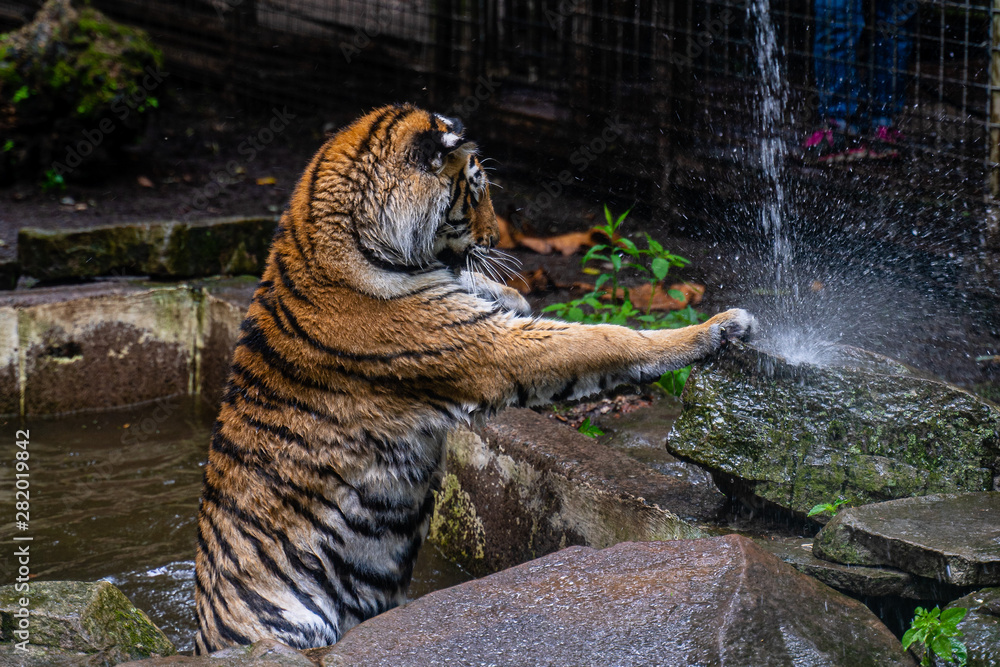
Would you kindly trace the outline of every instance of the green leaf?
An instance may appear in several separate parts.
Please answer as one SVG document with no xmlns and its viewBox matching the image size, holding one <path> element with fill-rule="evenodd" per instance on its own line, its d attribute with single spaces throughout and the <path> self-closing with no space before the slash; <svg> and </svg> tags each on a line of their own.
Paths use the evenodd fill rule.
<svg viewBox="0 0 1000 667">
<path fill-rule="evenodd" d="M 586 417 L 578 429 L 581 434 L 594 438 L 604 434 L 604 432 L 598 427 L 590 422 L 590 418 Z"/>
<path fill-rule="evenodd" d="M 600 288 L 606 282 L 612 278 L 610 274 L 603 273 L 595 280 L 595 288 Z"/>
<path fill-rule="evenodd" d="M 659 257 L 664 252 L 664 248 L 659 242 L 654 239 L 648 234 L 645 234 L 649 250 Z"/>
<path fill-rule="evenodd" d="M 579 322 L 583 320 L 585 315 L 584 311 L 578 307 L 573 307 L 567 310 L 566 319 L 569 321 Z"/>
<path fill-rule="evenodd" d="M 675 289 L 668 290 L 668 294 L 675 299 L 683 303 L 687 299 L 683 292 Z"/>
<path fill-rule="evenodd" d="M 948 624 L 955 626 L 965 617 L 968 611 L 965 607 L 954 607 L 943 610 L 940 615 L 941 625 Z"/>
<path fill-rule="evenodd" d="M 943 636 L 937 636 L 932 639 L 930 643 L 930 649 L 938 656 L 946 659 L 951 657 L 952 653 L 952 649 L 951 638 Z"/>
<path fill-rule="evenodd" d="M 619 254 L 615 253 L 610 256 L 610 261 L 615 271 L 620 271 L 621 269 L 622 258 Z"/>
<path fill-rule="evenodd" d="M 615 230 L 622 224 L 625 219 L 630 213 L 631 209 L 628 209 L 618 217 L 614 224 Z"/>
<path fill-rule="evenodd" d="M 916 637 L 918 630 L 912 627 L 904 633 L 901 641 L 903 646 L 904 650 L 909 648 L 911 644 L 918 640 Z"/>
<path fill-rule="evenodd" d="M 630 240 L 626 238 L 620 238 L 617 242 L 620 249 L 626 250 L 629 254 L 633 254 L 633 255 L 639 251 L 635 243 Z"/>
<path fill-rule="evenodd" d="M 0 147 L 0 152 L 7 152 L 13 149 L 14 145 L 13 140 L 9 139 L 4 142 L 2 149 Z"/>
<path fill-rule="evenodd" d="M 652 260 L 651 267 L 652 271 L 657 280 L 661 281 L 666 277 L 669 272 L 670 266 L 670 262 L 661 257 L 657 257 Z"/>
<path fill-rule="evenodd" d="M 832 512 L 836 509 L 829 503 L 816 504 L 808 513 L 806 517 L 810 517 L 827 512 Z"/>
<path fill-rule="evenodd" d="M 21 101 L 30 97 L 31 93 L 27 85 L 22 85 L 19 89 L 15 91 L 11 99 L 12 104 L 16 104 Z"/>
<path fill-rule="evenodd" d="M 953 638 L 951 639 L 952 645 L 952 658 L 957 661 L 957 663 L 960 667 L 964 667 L 967 663 L 968 657 L 967 647 L 960 641 Z"/>
</svg>

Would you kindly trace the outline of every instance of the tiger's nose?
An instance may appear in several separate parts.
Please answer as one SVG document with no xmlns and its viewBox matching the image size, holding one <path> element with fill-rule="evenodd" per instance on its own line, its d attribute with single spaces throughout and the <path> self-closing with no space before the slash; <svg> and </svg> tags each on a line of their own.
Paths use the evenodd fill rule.
<svg viewBox="0 0 1000 667">
<path fill-rule="evenodd" d="M 491 249 L 495 247 L 499 241 L 499 233 L 492 233 L 487 239 L 487 246 Z"/>
</svg>

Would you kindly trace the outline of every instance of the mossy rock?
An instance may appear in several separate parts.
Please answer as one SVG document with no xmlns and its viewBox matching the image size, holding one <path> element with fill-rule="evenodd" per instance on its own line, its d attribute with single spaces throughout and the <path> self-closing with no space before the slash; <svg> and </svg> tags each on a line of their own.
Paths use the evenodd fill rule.
<svg viewBox="0 0 1000 667">
<path fill-rule="evenodd" d="M 145 613 L 135 607 L 118 588 L 108 582 L 65 582 L 31 582 L 27 592 L 15 590 L 15 585 L 0 587 L 0 664 L 13 664 L 40 665 L 63 664 L 113 664 L 150 657 L 173 655 L 177 650 L 160 629 L 149 620 Z M 27 651 L 18 650 L 17 645 L 25 636 L 18 634 L 22 598 L 27 600 L 29 613 L 27 624 L 28 638 Z"/>
<path fill-rule="evenodd" d="M 193 223 L 171 221 L 99 227 L 77 230 L 46 230 L 27 228 L 20 230 L 18 240 L 18 259 L 21 273 L 45 282 L 72 281 L 103 276 L 128 275 L 145 275 L 174 278 L 224 274 L 233 275 L 243 274 L 258 275 L 262 272 L 277 222 L 273 216 L 227 218 Z"/>
<path fill-rule="evenodd" d="M 843 497 L 858 504 L 936 493 L 991 490 L 1000 468 L 1000 412 L 995 406 L 961 389 L 922 376 L 887 358 L 852 348 L 843 348 L 839 362 L 829 366 L 796 365 L 756 348 L 738 344 L 695 367 L 683 393 L 684 409 L 667 444 L 672 453 L 714 470 L 736 493 L 758 497 L 799 513 L 807 513 L 813 506 Z"/>
<path fill-rule="evenodd" d="M 66 177 L 84 163 L 93 164 L 108 157 L 117 148 L 133 140 L 145 125 L 145 117 L 159 105 L 160 86 L 167 74 L 161 70 L 162 55 L 143 30 L 120 25 L 89 6 L 75 7 L 70 0 L 47 0 L 31 23 L 0 38 L 0 177 L 15 172 L 48 173 L 48 185 L 58 185 L 57 177 Z"/>
</svg>

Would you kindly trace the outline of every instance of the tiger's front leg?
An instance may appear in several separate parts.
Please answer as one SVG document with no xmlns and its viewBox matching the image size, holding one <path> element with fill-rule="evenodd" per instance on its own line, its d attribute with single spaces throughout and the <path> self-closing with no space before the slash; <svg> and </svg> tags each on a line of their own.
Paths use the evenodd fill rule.
<svg viewBox="0 0 1000 667">
<path fill-rule="evenodd" d="M 471 379 L 467 388 L 476 394 L 475 400 L 496 410 L 511 405 L 529 406 L 578 398 L 622 384 L 651 382 L 667 371 L 679 369 L 718 350 L 727 341 L 749 337 L 757 327 L 756 319 L 743 309 L 732 309 L 719 314 L 702 324 L 671 330 L 639 331 L 612 325 L 585 325 L 538 319 L 511 318 L 506 325 L 482 332 L 485 340 L 494 341 L 483 360 L 492 373 L 478 375 L 480 379 Z"/>
</svg>

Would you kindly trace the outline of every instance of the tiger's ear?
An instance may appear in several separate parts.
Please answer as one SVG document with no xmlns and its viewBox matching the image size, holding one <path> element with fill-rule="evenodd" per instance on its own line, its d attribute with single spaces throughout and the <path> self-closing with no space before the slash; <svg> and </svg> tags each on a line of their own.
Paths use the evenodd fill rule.
<svg viewBox="0 0 1000 667">
<path fill-rule="evenodd" d="M 462 129 L 461 121 L 455 120 L 456 127 L 447 131 L 431 130 L 421 133 L 418 137 L 413 151 L 417 162 L 424 168 L 439 174 L 447 163 L 451 163 L 453 154 L 463 151 L 470 142 L 463 142 L 461 133 Z M 466 152 L 463 160 L 467 158 L 470 153 Z"/>
</svg>

